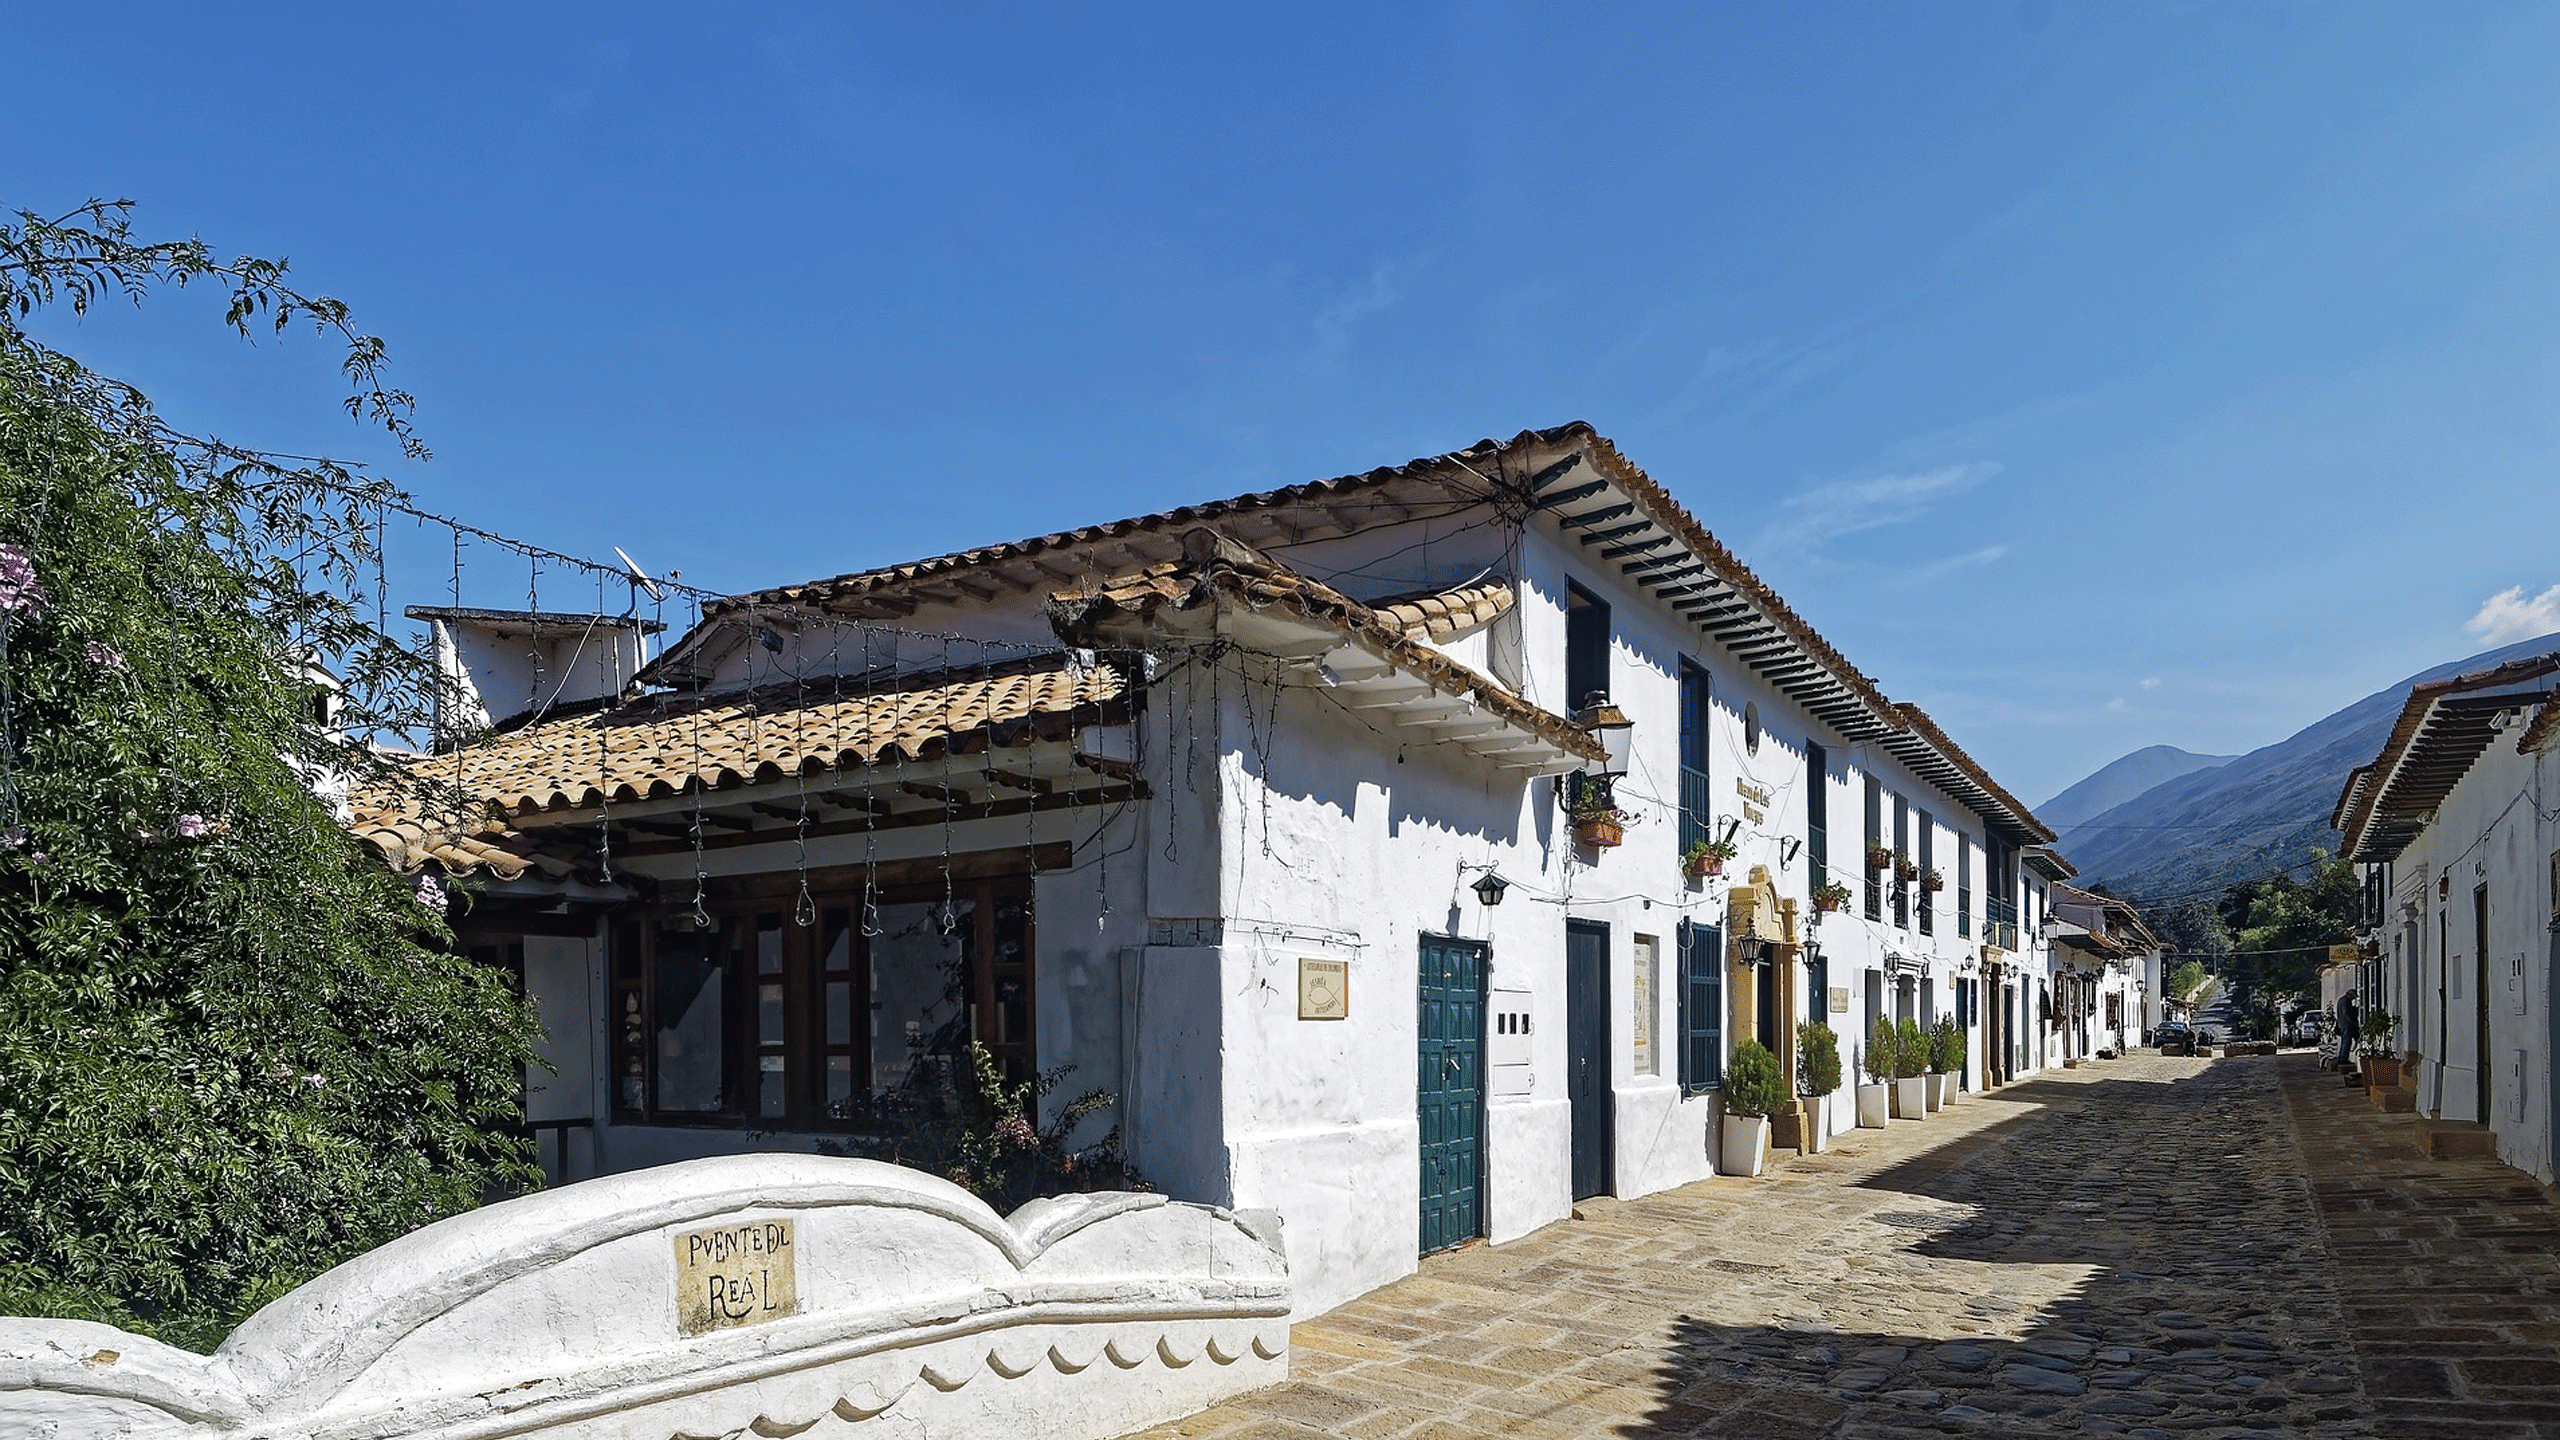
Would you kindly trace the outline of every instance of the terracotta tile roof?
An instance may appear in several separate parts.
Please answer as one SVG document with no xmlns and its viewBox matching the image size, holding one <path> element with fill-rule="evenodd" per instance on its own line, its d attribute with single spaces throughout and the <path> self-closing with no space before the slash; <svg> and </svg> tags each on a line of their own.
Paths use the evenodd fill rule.
<svg viewBox="0 0 2560 1440">
<path fill-rule="evenodd" d="M 1605 747 L 1582 726 L 1530 702 L 1470 668 L 1407 637 L 1413 624 L 1429 625 L 1433 612 L 1417 609 L 1411 617 L 1380 612 L 1215 531 L 1200 526 L 1184 535 L 1184 558 L 1150 565 L 1051 596 L 1048 608 L 1053 627 L 1066 643 L 1082 645 L 1110 639 L 1115 620 L 1147 620 L 1163 610 L 1188 611 L 1229 596 L 1256 611 L 1276 610 L 1335 629 L 1381 659 L 1421 679 L 1444 694 L 1471 700 L 1492 714 L 1580 757 L 1604 759 Z M 1440 609 L 1441 616 L 1471 612 L 1479 600 Z"/>
<path fill-rule="evenodd" d="M 1896 737 L 1884 744 L 1917 773 L 1964 801 L 1990 822 L 2029 844 L 2051 845 L 2058 837 L 1950 739 L 1923 710 L 1913 704 L 1898 704 L 1893 708 L 1905 719 L 1910 733 L 1923 743 L 1915 745 Z"/>
<path fill-rule="evenodd" d="M 394 871 L 411 875 L 433 864 L 449 875 L 462 876 L 484 871 L 502 880 L 516 880 L 531 870 L 551 879 L 569 879 L 575 867 L 558 858 L 509 847 L 522 845 L 522 838 L 501 825 L 471 822 L 466 833 L 453 819 L 424 817 L 422 799 L 396 807 L 387 795 L 376 793 L 357 812 L 349 829 Z"/>
<path fill-rule="evenodd" d="M 2528 703 L 2547 710 L 2560 692 L 2560 651 L 2511 661 L 2493 668 L 2415 685 L 2375 761 L 2350 772 L 2331 820 L 2343 834 L 2342 858 L 2367 862 L 2392 860 L 2422 830 L 2437 806 L 2496 737 L 2495 716 Z M 2524 738 L 2532 736 L 2540 715 L 2525 727 Z"/>
<path fill-rule="evenodd" d="M 985 591 L 990 582 L 1047 590 L 1107 563 L 1121 572 L 1174 558 L 1173 535 L 1208 522 L 1248 543 L 1266 529 L 1273 540 L 1304 522 L 1328 520 L 1356 529 L 1359 509 L 1369 505 L 1402 518 L 1486 509 L 1523 517 L 1547 514 L 1587 543 L 1600 540 L 1603 514 L 1615 530 L 1656 527 L 1682 548 L 1683 569 L 1699 573 L 1667 590 L 1653 572 L 1629 578 L 1662 596 L 1689 591 L 1674 608 L 1831 728 L 1852 742 L 1874 742 L 1909 733 L 1909 718 L 1663 488 L 1586 422 L 1576 421 L 1397 465 L 742 595 L 705 607 L 704 621 L 640 678 L 670 674 L 734 612 L 763 608 L 810 607 L 852 613 L 911 613 L 918 598 L 948 599 Z M 2050 833 L 1935 728 L 1927 741 L 1990 807 L 1983 816 L 2016 840 L 2051 840 Z M 1626 499 L 1563 515 L 1563 498 L 1592 487 L 1579 471 L 1560 483 L 1566 464 L 1540 464 L 1559 454 L 1582 463 Z M 1620 552 L 1612 546 L 1593 552 L 1604 559 Z M 1625 550 L 1656 543 L 1637 537 Z"/>
<path fill-rule="evenodd" d="M 2519 753 L 2531 754 L 2549 744 L 2560 735 L 2560 695 L 2555 695 L 2538 709 L 2519 738 L 2516 747 Z"/>
<path fill-rule="evenodd" d="M 1497 580 L 1438 592 L 1380 599 L 1369 604 L 1385 622 L 1400 628 L 1410 638 L 1443 641 L 1487 623 L 1512 609 L 1516 601 L 1511 585 Z"/>
<path fill-rule="evenodd" d="M 355 795 L 353 831 L 404 873 L 434 862 L 455 875 L 481 869 L 511 880 L 530 868 L 566 875 L 566 863 L 528 853 L 504 817 L 747 786 L 796 774 L 936 757 L 947 752 L 1068 737 L 1075 723 L 1115 718 L 1129 687 L 1122 672 L 1108 665 L 1077 667 L 1055 654 L 1001 666 L 875 681 L 854 678 L 705 696 L 658 695 L 554 718 L 416 761 L 424 786 L 376 784 Z M 456 825 L 421 788 L 457 790 L 464 804 L 486 807 L 487 820 Z"/>
</svg>

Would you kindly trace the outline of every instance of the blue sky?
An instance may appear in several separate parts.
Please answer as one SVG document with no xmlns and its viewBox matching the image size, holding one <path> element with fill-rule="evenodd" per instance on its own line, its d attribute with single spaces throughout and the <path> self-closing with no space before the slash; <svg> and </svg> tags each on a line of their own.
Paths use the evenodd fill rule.
<svg viewBox="0 0 2560 1440">
<path fill-rule="evenodd" d="M 144 233 L 199 232 L 221 250 L 281 255 L 386 340 L 436 460 L 388 467 L 428 507 L 572 554 L 634 556 L 719 590 L 787 582 L 1435 453 L 1526 427 L 1587 418 L 1663 481 L 1892 695 L 1922 704 L 2019 794 L 2038 800 L 2136 746 L 2246 751 L 2416 670 L 2560 625 L 2560 5 L 2239 4 L 1168 7 L 1159 9 L 564 6 L 35 8 L 11 19 L 12 138 L 0 206 L 58 212 L 93 194 L 135 198 Z M 179 422 L 272 446 L 381 458 L 387 448 L 344 421 L 324 345 L 226 342 L 197 301 L 47 328 L 67 349 L 148 389 Z M 442 546 L 395 534 L 397 602 L 444 598 Z M 469 573 L 470 603 L 519 603 L 527 575 L 493 555 Z"/>
</svg>

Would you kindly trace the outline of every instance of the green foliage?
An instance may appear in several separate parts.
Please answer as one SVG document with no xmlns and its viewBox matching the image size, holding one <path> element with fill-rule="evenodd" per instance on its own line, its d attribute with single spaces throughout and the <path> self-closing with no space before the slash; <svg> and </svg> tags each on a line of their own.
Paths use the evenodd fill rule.
<svg viewBox="0 0 2560 1440">
<path fill-rule="evenodd" d="M 1828 1024 L 1819 1020 L 1800 1022 L 1797 1027 L 1799 1082 L 1805 1094 L 1823 1097 L 1837 1090 L 1843 1081 L 1843 1068 L 1837 1036 Z"/>
<path fill-rule="evenodd" d="M 1879 1015 L 1872 1024 L 1861 1064 L 1871 1083 L 1881 1084 L 1896 1077 L 1899 1071 L 1897 1032 L 1893 1020 Z"/>
<path fill-rule="evenodd" d="M 1964 1031 L 1950 1016 L 1937 1021 L 1929 1036 L 1929 1070 L 1934 1073 L 1953 1073 L 1962 1069 L 1967 1049 L 1967 1038 Z"/>
<path fill-rule="evenodd" d="M 313 659 L 330 665 L 358 730 L 417 713 L 429 670 L 369 625 L 369 534 L 381 492 L 329 465 L 287 462 L 171 432 L 141 395 L 44 346 L 16 323 L 47 303 L 73 307 L 209 276 L 231 289 L 228 325 L 309 320 L 347 340 L 352 413 L 369 414 L 408 444 L 404 397 L 375 380 L 381 345 L 346 329 L 344 306 L 291 292 L 277 263 L 214 260 L 197 241 L 136 245 L 117 206 L 92 205 L 64 221 L 0 225 L 0 556 L 27 572 L 0 603 L 0 1311 L 93 1315 L 201 1346 L 257 1305 L 345 1257 L 533 1180 L 516 1091 L 539 1027 L 505 976 L 450 953 L 443 914 L 359 849 L 311 783 L 368 764 L 365 750 L 315 721 Z"/>
<path fill-rule="evenodd" d="M 2319 970 L 2325 962 L 2327 947 L 2350 940 L 2360 887 L 2355 867 L 2315 847 L 2310 853 L 2310 875 L 2299 881 L 2285 871 L 2226 890 L 2219 912 L 2234 934 L 2234 945 L 2228 975 L 2234 990 L 2249 995 L 2262 988 L 2274 994 L 2311 994 L 2317 991 Z"/>
<path fill-rule="evenodd" d="M 1072 1067 L 1059 1067 L 1010 1083 L 992 1054 L 974 1039 L 968 1045 L 971 1079 L 954 1095 L 913 1079 L 882 1108 L 897 1121 L 876 1145 L 848 1141 L 847 1149 L 945 1177 L 1004 1213 L 1041 1196 L 1088 1191 L 1151 1189 L 1127 1163 L 1116 1127 L 1094 1143 L 1076 1147 L 1069 1142 L 1086 1120 L 1116 1103 L 1113 1095 L 1096 1089 L 1060 1108 L 1046 1127 L 1034 1123 L 1042 1100 L 1062 1081 Z"/>
<path fill-rule="evenodd" d="M 1928 1068 L 1930 1048 L 1928 1038 L 1914 1017 L 1903 1017 L 1896 1028 L 1893 1051 L 1896 1078 L 1912 1078 L 1924 1074 Z"/>
<path fill-rule="evenodd" d="M 2364 1011 L 2357 1025 L 2357 1038 L 2360 1054 L 2371 1057 L 2388 1055 L 2394 1052 L 2393 1035 L 2397 1022 L 2396 1018 L 2378 1007 Z"/>
<path fill-rule="evenodd" d="M 2206 984 L 2210 977 L 2204 966 L 2199 962 L 2191 959 L 2183 962 L 2173 969 L 2168 980 L 2169 991 L 2174 996 L 2182 998 L 2192 997 Z"/>
<path fill-rule="evenodd" d="M 1744 1039 L 1736 1045 L 1723 1082 L 1724 1105 L 1727 1113 L 1747 1117 L 1768 1115 L 1787 1101 L 1777 1060 L 1773 1053 L 1756 1039 Z"/>
</svg>

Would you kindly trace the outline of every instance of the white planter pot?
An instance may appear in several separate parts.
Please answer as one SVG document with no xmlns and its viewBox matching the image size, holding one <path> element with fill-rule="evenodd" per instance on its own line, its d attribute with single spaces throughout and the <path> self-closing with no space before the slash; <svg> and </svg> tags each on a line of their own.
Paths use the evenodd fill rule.
<svg viewBox="0 0 2560 1440">
<path fill-rule="evenodd" d="M 1855 1087 L 1857 1125 L 1861 1128 L 1885 1129 L 1890 1119 L 1890 1087 L 1886 1084 L 1868 1084 Z"/>
<path fill-rule="evenodd" d="M 1815 1154 L 1825 1153 L 1829 1146 L 1828 1096 L 1815 1096 L 1806 1100 L 1803 1122 L 1803 1133 L 1807 1141 L 1807 1152 Z"/>
<path fill-rule="evenodd" d="M 1901 1119 L 1924 1119 L 1926 1111 L 1924 1077 L 1898 1078 L 1891 1082 L 1893 1111 L 1894 1117 Z"/>
<path fill-rule="evenodd" d="M 1764 1168 L 1770 1124 L 1768 1117 L 1725 1114 L 1721 1120 L 1721 1147 L 1717 1173 L 1730 1176 L 1759 1176 Z"/>
<path fill-rule="evenodd" d="M 1927 1112 L 1937 1112 L 1945 1107 L 1947 1089 L 1946 1083 L 1947 1077 L 1944 1073 L 1929 1073 L 1923 1077 L 1925 1105 Z"/>
</svg>

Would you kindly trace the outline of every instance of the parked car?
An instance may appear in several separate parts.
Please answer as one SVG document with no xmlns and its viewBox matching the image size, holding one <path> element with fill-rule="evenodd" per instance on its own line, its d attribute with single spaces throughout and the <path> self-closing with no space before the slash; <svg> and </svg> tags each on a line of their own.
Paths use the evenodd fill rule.
<svg viewBox="0 0 2560 1440">
<path fill-rule="evenodd" d="M 2167 1020 L 2155 1029 L 2154 1038 L 2162 1055 L 2181 1054 L 2192 1057 L 2198 1053 L 2199 1036 L 2197 1031 L 2183 1021 Z"/>
<path fill-rule="evenodd" d="M 2328 1015 L 2319 1011 L 2308 1011 L 2292 1018 L 2286 1033 L 2286 1043 L 2307 1046 L 2319 1046 L 2328 1028 Z"/>
</svg>

